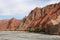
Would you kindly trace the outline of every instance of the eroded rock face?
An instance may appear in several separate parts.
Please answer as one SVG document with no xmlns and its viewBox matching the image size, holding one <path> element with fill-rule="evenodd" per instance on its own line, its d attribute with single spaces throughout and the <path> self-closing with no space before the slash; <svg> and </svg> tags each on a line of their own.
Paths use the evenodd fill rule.
<svg viewBox="0 0 60 40">
<path fill-rule="evenodd" d="M 0 30 L 17 30 L 18 29 L 20 24 L 22 21 L 20 20 L 18 20 L 14 18 L 13 18 L 9 20 L 0 20 Z"/>
<path fill-rule="evenodd" d="M 37 6 L 34 10 L 33 9 L 30 13 L 25 19 L 24 25 L 22 27 L 23 30 L 23 27 L 28 27 L 26 29 L 31 26 L 34 27 L 41 25 L 39 24 L 45 25 L 45 23 L 46 23 L 52 19 L 52 20 L 56 19 L 60 12 L 60 3 L 56 4 L 52 4 L 47 6 L 43 8 L 38 8 Z"/>
<path fill-rule="evenodd" d="M 10 30 L 17 30 L 21 22 L 21 21 L 14 18 L 10 19 L 8 23 L 8 27 L 6 27 Z"/>
<path fill-rule="evenodd" d="M 34 30 L 37 28 L 39 28 L 43 30 L 47 33 L 52 34 L 60 34 L 60 3 L 56 3 L 56 4 L 47 5 L 46 7 L 41 8 L 37 7 L 29 13 L 30 14 L 21 20 L 18 20 L 14 18 L 11 19 L 7 21 L 8 20 L 4 21 L 0 21 L 0 30 L 5 30 L 5 29 L 9 30 L 29 30 L 31 27 L 33 31 Z M 3 28 L 4 28 L 4 29 L 3 29 Z"/>
<path fill-rule="evenodd" d="M 27 29 L 32 28 L 32 29 L 36 29 L 36 28 L 40 27 L 41 29 L 44 30 L 46 33 L 50 33 L 50 34 L 60 34 L 58 31 L 59 30 L 59 27 L 57 27 L 59 25 L 60 21 L 58 21 L 60 18 L 59 18 L 59 15 L 60 15 L 60 3 L 57 4 L 52 4 L 45 7 L 44 8 L 38 8 L 37 6 L 35 9 L 30 12 L 30 14 L 26 18 L 24 18 L 24 20 L 23 20 L 24 22 L 22 24 L 24 24 L 20 27 L 20 30 L 27 30 Z M 54 29 L 54 30 L 51 30 L 51 29 Z M 48 31 L 48 30 L 50 30 Z M 48 25 L 49 25 L 49 26 Z M 56 25 L 56 26 L 55 26 Z M 53 26 L 53 27 L 52 26 Z M 51 28 L 52 27 L 52 28 Z M 57 27 L 57 28 L 56 27 Z M 50 28 L 50 29 L 49 29 Z M 58 29 L 58 30 L 57 30 Z M 55 31 L 54 31 L 55 30 Z M 56 31 L 57 30 L 57 31 Z M 54 31 L 54 32 L 53 31 Z"/>
<path fill-rule="evenodd" d="M 55 20 L 51 19 L 49 24 L 48 22 L 46 25 L 46 27 L 45 32 L 51 34 L 60 34 L 60 14 Z"/>
<path fill-rule="evenodd" d="M 8 21 L 10 20 L 0 20 L 0 30 L 6 30 L 8 26 Z"/>
</svg>

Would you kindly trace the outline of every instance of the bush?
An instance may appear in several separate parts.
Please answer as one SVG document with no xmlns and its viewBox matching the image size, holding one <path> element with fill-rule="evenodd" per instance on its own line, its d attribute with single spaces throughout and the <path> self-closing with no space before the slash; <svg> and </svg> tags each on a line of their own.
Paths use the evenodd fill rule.
<svg viewBox="0 0 60 40">
<path fill-rule="evenodd" d="M 30 27 L 26 30 L 30 32 L 34 32 L 35 29 L 31 28 L 33 27 Z"/>
<path fill-rule="evenodd" d="M 45 32 L 41 29 L 43 28 L 37 27 L 34 32 L 40 33 L 38 32 Z"/>
<path fill-rule="evenodd" d="M 39 33 L 40 32 L 44 32 L 41 27 L 38 27 L 34 28 L 30 27 L 26 30 L 30 32 L 35 32 Z"/>
</svg>

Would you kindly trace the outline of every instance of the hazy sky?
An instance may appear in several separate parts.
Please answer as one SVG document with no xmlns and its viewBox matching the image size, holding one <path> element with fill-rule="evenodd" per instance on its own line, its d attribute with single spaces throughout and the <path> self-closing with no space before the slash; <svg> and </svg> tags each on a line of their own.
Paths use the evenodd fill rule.
<svg viewBox="0 0 60 40">
<path fill-rule="evenodd" d="M 50 4 L 54 3 L 52 4 L 60 2 L 60 0 L 0 0 L 0 19 L 6 19 L 14 17 L 17 18 L 22 19 L 24 16 L 29 14 L 31 10 L 35 8 L 36 7 L 43 7 L 49 4 Z"/>
</svg>

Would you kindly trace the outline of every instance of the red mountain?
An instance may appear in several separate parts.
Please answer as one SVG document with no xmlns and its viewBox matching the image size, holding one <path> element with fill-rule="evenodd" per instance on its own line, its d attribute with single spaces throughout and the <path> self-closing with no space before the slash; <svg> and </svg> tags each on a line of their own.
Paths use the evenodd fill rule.
<svg viewBox="0 0 60 40">
<path fill-rule="evenodd" d="M 0 20 L 0 30 L 35 30 L 36 32 L 36 29 L 40 29 L 44 31 L 46 32 L 44 33 L 55 34 L 60 34 L 60 3 L 55 3 L 57 4 L 51 4 L 46 6 L 42 8 L 37 7 L 29 13 L 29 15 L 25 17 L 21 20 L 20 20 L 13 18 L 9 20 Z"/>
</svg>

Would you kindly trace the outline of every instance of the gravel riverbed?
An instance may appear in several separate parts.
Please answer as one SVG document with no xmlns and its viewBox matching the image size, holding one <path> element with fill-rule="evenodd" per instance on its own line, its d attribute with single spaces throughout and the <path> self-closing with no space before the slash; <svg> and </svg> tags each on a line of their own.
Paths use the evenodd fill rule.
<svg viewBox="0 0 60 40">
<path fill-rule="evenodd" d="M 0 40 L 60 40 L 60 36 L 58 35 L 50 35 L 37 33 L 32 33 L 19 31 L 0 31 Z"/>
</svg>

